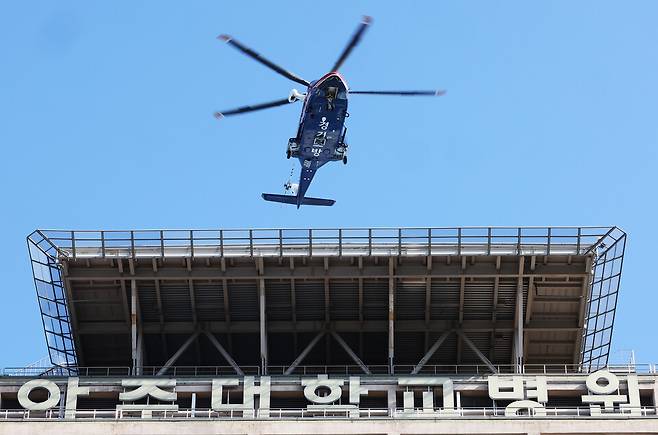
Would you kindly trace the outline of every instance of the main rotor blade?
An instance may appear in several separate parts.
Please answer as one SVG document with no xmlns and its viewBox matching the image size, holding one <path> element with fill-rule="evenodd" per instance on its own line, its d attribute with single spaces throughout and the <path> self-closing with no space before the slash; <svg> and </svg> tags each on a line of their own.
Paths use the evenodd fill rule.
<svg viewBox="0 0 658 435">
<path fill-rule="evenodd" d="M 231 36 L 225 35 L 220 35 L 217 39 L 223 40 L 243 53 L 278 73 L 291 80 L 308 87 L 310 83 L 294 74 L 275 64 L 254 51 L 235 40 Z"/>
<path fill-rule="evenodd" d="M 260 104 L 256 105 L 245 106 L 234 109 L 228 111 L 220 112 L 215 112 L 214 116 L 218 119 L 220 119 L 227 116 L 245 113 L 266 109 L 288 104 L 291 102 L 287 99 L 278 100 L 270 102 Z"/>
<path fill-rule="evenodd" d="M 331 71 L 337 71 L 341 66 L 347 58 L 356 45 L 359 43 L 360 39 L 368 26 L 372 23 L 372 18 L 368 16 L 364 16 L 360 25 L 356 31 L 338 59 L 334 65 Z"/>
<path fill-rule="evenodd" d="M 377 95 L 386 95 L 409 96 L 442 96 L 447 92 L 444 90 L 438 90 L 416 91 L 351 91 L 350 89 L 349 94 Z"/>
</svg>

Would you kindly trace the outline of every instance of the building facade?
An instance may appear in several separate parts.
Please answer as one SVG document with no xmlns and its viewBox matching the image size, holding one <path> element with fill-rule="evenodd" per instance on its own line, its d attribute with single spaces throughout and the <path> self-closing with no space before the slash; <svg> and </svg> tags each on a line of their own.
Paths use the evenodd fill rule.
<svg viewBox="0 0 658 435">
<path fill-rule="evenodd" d="M 253 434 L 626 433 L 658 433 L 656 366 L 612 366 L 608 360 L 627 235 L 615 227 L 471 227 L 463 228 L 388 228 L 94 231 L 35 231 L 27 239 L 52 367 L 4 370 L 0 383 L 0 433 L 185 433 Z"/>
</svg>

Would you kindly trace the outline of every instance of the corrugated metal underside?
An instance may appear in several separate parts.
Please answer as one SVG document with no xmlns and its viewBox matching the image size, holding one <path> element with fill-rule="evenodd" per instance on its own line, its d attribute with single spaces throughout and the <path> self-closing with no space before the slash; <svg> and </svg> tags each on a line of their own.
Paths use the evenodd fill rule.
<svg viewBox="0 0 658 435">
<path fill-rule="evenodd" d="M 367 365 L 386 365 L 389 352 L 389 289 L 394 293 L 394 364 L 414 365 L 446 330 L 461 330 L 482 353 L 496 364 L 512 364 L 518 290 L 522 292 L 525 363 L 577 363 L 579 356 L 591 258 L 584 256 L 468 256 L 436 256 L 432 257 L 290 258 L 177 258 L 129 259 L 89 258 L 81 260 L 62 260 L 80 365 L 95 366 L 131 365 L 131 307 L 132 285 L 137 289 L 137 323 L 144 336 L 144 365 L 161 366 L 196 330 L 210 330 L 240 365 L 260 365 L 259 285 L 264 284 L 268 357 L 270 365 L 289 365 L 321 329 L 335 330 Z M 482 364 L 478 355 L 456 334 L 451 332 L 427 364 Z M 227 365 L 207 337 L 200 334 L 181 356 L 175 365 Z M 324 365 L 353 364 L 351 357 L 327 334 L 304 360 L 303 365 Z"/>
</svg>

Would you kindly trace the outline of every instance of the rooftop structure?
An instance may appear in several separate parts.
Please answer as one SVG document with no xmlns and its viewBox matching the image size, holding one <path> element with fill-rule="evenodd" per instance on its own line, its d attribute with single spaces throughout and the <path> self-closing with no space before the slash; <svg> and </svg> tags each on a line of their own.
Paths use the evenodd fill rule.
<svg viewBox="0 0 658 435">
<path fill-rule="evenodd" d="M 139 372 L 163 373 L 174 367 L 188 366 L 229 373 L 285 374 L 318 372 L 387 373 L 516 372 L 536 366 L 558 365 L 576 370 L 603 368 L 608 359 L 626 236 L 616 227 L 468 227 L 460 228 L 415 228 L 75 231 L 36 230 L 27 238 L 51 361 L 59 367 L 127 367 Z"/>
</svg>

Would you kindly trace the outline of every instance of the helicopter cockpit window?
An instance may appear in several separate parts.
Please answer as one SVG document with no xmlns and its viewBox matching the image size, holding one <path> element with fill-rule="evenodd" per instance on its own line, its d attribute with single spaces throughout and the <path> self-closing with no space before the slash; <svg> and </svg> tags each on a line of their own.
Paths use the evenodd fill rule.
<svg viewBox="0 0 658 435">
<path fill-rule="evenodd" d="M 327 87 L 326 90 L 326 95 L 325 93 L 326 98 L 331 99 L 335 99 L 337 95 L 338 91 L 338 88 L 336 87 Z"/>
</svg>

